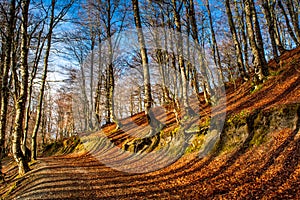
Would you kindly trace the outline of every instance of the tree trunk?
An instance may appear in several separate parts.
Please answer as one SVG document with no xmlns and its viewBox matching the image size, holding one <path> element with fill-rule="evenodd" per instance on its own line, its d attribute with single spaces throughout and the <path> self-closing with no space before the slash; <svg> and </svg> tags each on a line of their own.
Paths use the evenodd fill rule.
<svg viewBox="0 0 300 200">
<path fill-rule="evenodd" d="M 299 9 L 298 11 L 296 6 L 295 8 L 295 6 L 292 0 L 286 0 L 285 2 L 287 6 L 287 8 L 289 12 L 293 27 L 294 27 L 295 34 L 297 38 L 298 41 L 300 41 L 300 36 L 299 19 Z M 296 12 L 295 10 L 296 9 Z"/>
<path fill-rule="evenodd" d="M 300 43 L 296 36 L 295 35 L 295 34 L 290 24 L 290 21 L 288 16 L 282 3 L 281 0 L 278 0 L 278 5 L 279 7 L 282 11 L 282 13 L 284 16 L 288 30 L 289 33 L 291 37 L 298 47 L 300 44 Z"/>
<path fill-rule="evenodd" d="M 19 170 L 19 175 L 22 176 L 30 170 L 27 162 L 21 150 L 21 141 L 23 130 L 23 123 L 27 97 L 28 77 L 28 50 L 29 52 L 28 42 L 27 38 L 28 38 L 27 30 L 28 24 L 28 12 L 29 8 L 30 0 L 22 0 L 21 3 L 22 12 L 21 35 L 22 36 L 21 45 L 20 68 L 22 80 L 21 79 L 20 92 L 18 97 L 17 92 L 15 93 L 17 101 L 15 105 L 16 113 L 14 125 L 13 136 L 13 140 L 12 149 L 14 158 L 18 165 Z"/>
<path fill-rule="evenodd" d="M 168 94 L 168 90 L 166 86 L 165 70 L 166 60 L 166 51 L 161 48 L 160 41 L 161 43 L 157 30 L 154 30 L 154 38 L 156 51 L 155 54 L 159 67 L 159 71 L 161 78 L 162 95 L 163 100 L 163 104 L 168 103 L 169 99 Z M 164 30 L 164 37 L 166 38 L 166 33 Z M 165 49 L 166 47 L 167 49 L 167 44 L 165 44 Z M 166 40 L 165 38 L 165 43 L 167 42 L 167 38 Z"/>
<path fill-rule="evenodd" d="M 92 35 L 91 40 L 91 57 L 90 74 L 90 101 L 89 118 L 89 129 L 92 130 L 94 129 L 93 120 L 94 103 L 93 95 L 94 88 L 93 90 L 94 74 L 94 53 L 95 41 L 95 37 L 93 31 L 93 29 L 91 35 Z"/>
<path fill-rule="evenodd" d="M 145 107 L 145 112 L 146 116 L 151 128 L 149 136 L 150 135 L 155 134 L 158 129 L 161 128 L 161 124 L 155 117 L 151 109 L 153 101 L 151 93 L 150 74 L 148 62 L 147 50 L 146 48 L 144 36 L 142 28 L 141 19 L 140 17 L 139 4 L 138 0 L 132 0 L 134 15 L 135 24 L 138 35 L 138 39 L 139 43 L 143 69 L 144 85 L 144 92 L 145 97 L 144 101 Z"/>
<path fill-rule="evenodd" d="M 277 64 L 278 62 L 279 64 L 279 56 L 278 51 L 282 52 L 283 47 L 280 40 L 276 39 L 276 33 L 275 29 L 276 27 L 275 25 L 276 21 L 274 12 L 275 2 L 271 3 L 270 0 L 263 2 L 262 5 L 265 15 L 266 20 L 267 22 L 268 30 L 270 37 L 272 48 L 274 58 Z"/>
<path fill-rule="evenodd" d="M 95 113 L 97 121 L 98 126 L 101 125 L 101 107 L 100 109 L 101 101 L 101 95 L 103 94 L 101 94 L 103 82 L 103 77 L 100 66 L 99 65 L 99 69 L 98 80 L 96 93 L 95 100 Z"/>
<path fill-rule="evenodd" d="M 189 4 L 190 20 L 192 32 L 192 37 L 196 43 L 200 47 L 198 31 L 198 29 L 196 21 L 194 4 L 193 0 L 189 0 Z M 200 71 L 202 76 L 202 87 L 206 103 L 210 103 L 211 88 L 210 87 L 208 77 L 206 70 L 206 67 L 203 63 L 200 67 Z M 196 70 L 192 70 L 196 73 L 194 73 L 194 79 L 196 82 L 195 78 L 197 77 Z M 201 61 L 203 55 L 199 55 L 199 60 Z"/>
<path fill-rule="evenodd" d="M 265 56 L 265 51 L 263 43 L 263 40 L 260 27 L 256 10 L 255 5 L 253 0 L 251 0 L 250 3 L 250 7 L 252 14 L 253 22 L 254 26 L 255 36 L 259 53 L 261 57 L 260 57 L 262 61 L 263 65 L 262 66 L 262 72 L 264 76 L 268 76 L 268 72 L 267 63 Z"/>
<path fill-rule="evenodd" d="M 253 22 L 253 15 L 251 9 L 251 3 L 253 3 L 252 0 L 244 0 L 244 6 L 246 17 L 247 28 L 247 32 L 249 37 L 251 49 L 254 57 L 254 63 L 257 82 L 262 82 L 265 77 L 266 75 L 267 77 L 266 69 L 265 71 L 266 66 L 264 66 L 265 62 L 263 60 L 265 59 L 261 57 L 261 55 L 260 50 L 259 50 L 255 36 Z M 259 84 L 257 83 L 256 83 L 254 84 Z"/>
<path fill-rule="evenodd" d="M 228 21 L 230 29 L 235 47 L 237 59 L 237 62 L 238 68 L 242 78 L 245 80 L 248 80 L 248 76 L 244 66 L 243 59 L 243 57 L 240 42 L 239 43 L 237 32 L 234 23 L 229 0 L 225 0 L 225 2 L 226 12 L 228 17 Z"/>
<path fill-rule="evenodd" d="M 132 0 L 134 15 L 135 24 L 137 29 L 141 55 L 142 59 L 143 72 L 144 78 L 145 101 L 145 111 L 146 115 L 148 115 L 152 104 L 151 85 L 150 84 L 150 75 L 148 63 L 147 50 L 146 51 L 145 41 L 142 29 L 141 21 L 140 16 L 139 5 L 138 0 Z"/>
<path fill-rule="evenodd" d="M 8 94 L 9 90 L 8 85 L 9 72 L 10 68 L 11 60 L 12 45 L 14 36 L 15 21 L 16 1 L 12 0 L 10 6 L 9 14 L 8 31 L 5 39 L 5 43 L 3 44 L 2 42 L 2 48 L 4 48 L 4 52 L 2 52 L 4 56 L 3 69 L 1 69 L 2 73 L 1 76 L 1 82 L 0 109 L 1 107 L 0 114 L 0 175 L 1 177 L 2 169 L 2 165 L 1 161 L 4 156 L 5 150 L 5 137 L 7 120 L 8 98 Z"/>
<path fill-rule="evenodd" d="M 173 8 L 173 12 L 176 29 L 178 38 L 176 38 L 176 40 L 178 43 L 178 53 L 179 61 L 178 61 L 181 78 L 182 84 L 181 83 L 182 91 L 182 96 L 183 104 L 186 116 L 191 116 L 195 115 L 195 113 L 192 109 L 189 104 L 188 93 L 188 86 L 187 73 L 186 67 L 184 62 L 183 51 L 183 46 L 182 41 L 183 43 L 182 30 L 181 26 L 180 15 L 178 9 L 176 5 L 176 0 L 172 0 Z"/>
<path fill-rule="evenodd" d="M 224 81 L 224 78 L 222 68 L 221 62 L 220 55 L 217 42 L 214 28 L 213 23 L 210 7 L 209 2 L 209 0 L 206 0 L 205 4 L 207 9 L 209 20 L 211 33 L 212 41 L 212 46 L 213 44 L 212 51 L 214 59 L 214 61 L 219 71 L 218 77 L 219 81 Z"/>
<path fill-rule="evenodd" d="M 26 149 L 28 149 L 26 146 L 27 137 L 28 133 L 29 124 L 30 116 L 31 103 L 34 80 L 36 76 L 38 65 L 40 61 L 41 55 L 42 54 L 45 42 L 45 40 L 42 41 L 42 35 L 44 28 L 44 23 L 42 29 L 40 32 L 38 38 L 37 48 L 35 54 L 35 59 L 33 68 L 31 74 L 31 78 L 29 83 L 28 92 L 28 98 L 27 96 L 28 105 L 26 108 L 25 114 L 24 131 L 22 144 L 21 148 L 23 153 L 28 160 L 31 159 L 30 156 L 26 155 Z"/>
<path fill-rule="evenodd" d="M 237 15 L 238 22 L 238 26 L 240 30 L 242 41 L 243 46 L 244 60 L 244 64 L 249 74 L 251 72 L 250 65 L 249 67 L 248 48 L 248 44 L 246 32 L 247 31 L 245 27 L 244 17 L 244 13 L 242 8 L 242 14 L 239 13 L 239 7 L 238 5 L 242 3 L 238 3 L 237 0 L 234 0 L 235 7 L 235 11 Z"/>
<path fill-rule="evenodd" d="M 37 135 L 39 128 L 41 120 L 43 105 L 44 93 L 47 76 L 48 68 L 48 62 L 50 54 L 51 47 L 52 41 L 52 36 L 54 25 L 55 20 L 55 16 L 54 16 L 56 0 L 52 0 L 51 4 L 51 14 L 50 18 L 49 31 L 47 35 L 47 44 L 44 61 L 44 67 L 42 77 L 42 81 L 40 89 L 39 99 L 38 101 L 36 119 L 35 124 L 32 135 L 32 143 L 31 151 L 32 149 L 31 157 L 32 161 L 37 159 Z"/>
</svg>

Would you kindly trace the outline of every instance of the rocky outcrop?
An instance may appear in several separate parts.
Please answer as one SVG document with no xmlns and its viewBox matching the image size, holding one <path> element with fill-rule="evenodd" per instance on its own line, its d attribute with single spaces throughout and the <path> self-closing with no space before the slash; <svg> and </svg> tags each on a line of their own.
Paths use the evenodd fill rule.
<svg viewBox="0 0 300 200">
<path fill-rule="evenodd" d="M 200 151 L 200 156 L 203 157 L 210 153 L 211 151 L 215 151 L 219 153 L 230 151 L 238 147 L 241 147 L 245 149 L 262 144 L 269 138 L 268 135 L 273 132 L 288 128 L 289 129 L 294 130 L 299 129 L 300 104 L 291 104 L 287 105 L 283 105 L 267 110 L 255 110 L 251 112 L 246 112 L 244 111 L 236 115 L 231 116 L 227 116 L 224 125 L 222 132 L 213 129 L 209 127 L 208 123 L 206 128 L 200 125 L 198 129 L 194 127 L 199 125 L 194 125 L 189 129 L 179 128 L 168 134 L 161 132 L 151 137 L 135 139 L 127 142 L 123 145 L 123 149 L 129 151 L 137 153 L 138 152 L 149 152 L 164 145 L 168 145 L 180 143 L 179 145 L 185 145 L 186 149 L 193 140 L 204 140 L 200 142 L 202 145 Z M 196 137 L 202 135 L 205 137 Z"/>
</svg>

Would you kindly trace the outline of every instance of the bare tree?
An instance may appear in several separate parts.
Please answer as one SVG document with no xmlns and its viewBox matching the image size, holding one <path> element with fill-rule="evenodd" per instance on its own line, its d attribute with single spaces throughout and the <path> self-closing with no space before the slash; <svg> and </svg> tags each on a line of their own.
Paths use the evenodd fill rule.
<svg viewBox="0 0 300 200">
<path fill-rule="evenodd" d="M 215 30 L 213 23 L 213 21 L 210 7 L 209 0 L 205 0 L 205 4 L 207 11 L 209 19 L 210 29 L 211 33 L 212 45 L 212 52 L 214 60 L 215 63 L 218 68 L 219 72 L 218 76 L 219 80 L 223 81 L 224 79 L 221 62 L 220 56 L 219 49 L 216 37 Z"/>
<path fill-rule="evenodd" d="M 45 55 L 44 60 L 44 67 L 43 71 L 42 78 L 38 103 L 37 110 L 36 120 L 34 128 L 32 135 L 32 152 L 31 156 L 32 160 L 36 160 L 37 154 L 37 134 L 40 126 L 42 114 L 42 110 L 44 97 L 45 86 L 47 77 L 48 69 L 48 65 L 51 48 L 52 42 L 52 38 L 53 30 L 60 20 L 65 16 L 72 5 L 74 1 L 72 0 L 64 7 L 62 9 L 56 17 L 55 14 L 55 6 L 57 2 L 57 0 L 52 0 L 51 3 L 51 10 L 49 27 L 49 31 L 47 35 L 47 42 Z"/>
<path fill-rule="evenodd" d="M 159 128 L 162 124 L 155 118 L 153 113 L 151 109 L 153 102 L 151 91 L 150 75 L 148 58 L 144 35 L 143 33 L 141 20 L 138 0 L 132 0 L 132 4 L 134 13 L 134 18 L 136 29 L 138 34 L 138 38 L 140 50 L 142 65 L 143 69 L 144 89 L 145 101 L 144 99 L 145 109 L 145 113 L 146 115 L 151 128 L 150 133 L 150 135 L 154 133 L 156 133 L 156 128 Z"/>
<path fill-rule="evenodd" d="M 13 40 L 14 40 L 14 31 L 16 23 L 15 14 L 16 16 L 16 1 L 12 0 L 10 4 L 9 12 L 7 16 L 10 18 L 8 19 L 7 20 L 7 33 L 1 33 L 4 38 L 5 43 L 1 44 L 3 50 L 2 54 L 3 56 L 3 60 L 1 58 L 1 62 L 3 61 L 3 65 L 1 65 L 1 97 L 0 95 L 1 100 L 0 105 L 1 109 L 0 116 L 0 176 L 2 175 L 1 173 L 2 165 L 1 161 L 4 156 L 5 146 L 5 135 L 7 123 L 7 119 L 8 101 L 9 97 L 8 96 L 9 88 L 8 90 L 9 80 L 9 72 L 12 59 L 11 57 Z"/>
<path fill-rule="evenodd" d="M 261 42 L 263 41 L 257 41 L 257 37 L 260 37 L 257 35 L 260 31 L 259 26 L 256 14 L 255 8 L 253 5 L 253 0 L 244 0 L 244 7 L 246 15 L 247 31 L 249 37 L 251 49 L 254 57 L 254 64 L 256 71 L 255 71 L 258 83 L 259 82 L 261 82 L 267 75 L 268 77 L 268 69 L 266 65 L 266 62 L 264 54 L 262 51 Z"/>
<path fill-rule="evenodd" d="M 278 0 L 278 5 L 281 10 L 286 22 L 286 27 L 287 25 L 288 32 L 293 40 L 296 44 L 298 47 L 300 44 L 299 38 L 296 37 L 298 36 L 296 36 L 290 23 L 290 20 L 287 13 L 281 0 Z"/>
<path fill-rule="evenodd" d="M 28 77 L 28 53 L 29 49 L 28 44 L 28 34 L 27 30 L 28 24 L 28 15 L 30 0 L 22 0 L 21 3 L 22 16 L 21 29 L 21 45 L 20 68 L 21 76 L 20 91 L 15 91 L 15 95 L 16 103 L 15 105 L 16 113 L 14 125 L 12 149 L 14 158 L 18 165 L 20 177 L 30 170 L 30 169 L 21 149 L 21 140 L 23 132 L 23 123 L 27 97 Z M 19 80 L 15 80 L 16 83 Z"/>
<path fill-rule="evenodd" d="M 195 9 L 194 2 L 193 0 L 189 0 L 189 18 L 191 26 L 192 34 L 192 36 L 197 45 L 200 47 L 200 45 L 198 29 L 197 23 L 195 15 Z M 209 83 L 207 71 L 206 66 L 202 62 L 202 66 L 201 64 L 200 69 L 202 77 L 201 82 L 202 80 L 202 87 L 206 103 L 210 103 L 211 90 L 212 90 Z M 194 68 L 192 75 L 193 73 L 193 79 L 195 86 L 195 88 L 198 88 L 197 84 L 198 84 L 197 74 L 196 73 Z M 199 55 L 199 60 L 203 62 L 203 60 L 203 56 L 205 55 Z M 196 89 L 196 93 L 198 94 L 199 93 Z"/>
<path fill-rule="evenodd" d="M 277 22 L 275 14 L 275 8 L 276 2 L 272 0 L 268 0 L 264 2 L 263 1 L 262 5 L 268 28 L 268 30 L 270 37 L 272 48 L 274 58 L 277 63 L 279 62 L 279 52 L 282 53 L 285 51 L 279 37 L 276 33 Z"/>
<path fill-rule="evenodd" d="M 238 37 L 235 25 L 234 24 L 232 13 L 230 6 L 230 2 L 229 0 L 225 0 L 225 2 L 226 12 L 228 17 L 228 21 L 230 29 L 236 52 L 237 60 L 237 62 L 238 68 L 242 78 L 245 80 L 248 80 L 248 76 L 245 68 L 244 63 L 242 51 L 240 43 L 238 39 Z"/>
<path fill-rule="evenodd" d="M 150 80 L 150 75 L 148 63 L 147 48 L 146 50 L 144 35 L 142 30 L 142 26 L 140 17 L 139 4 L 138 0 L 132 0 L 132 2 L 134 14 L 135 23 L 138 34 L 139 43 L 140 47 L 140 51 L 142 60 L 143 72 L 144 81 L 145 93 L 145 111 L 146 115 L 148 115 L 152 104 L 151 87 Z"/>
</svg>

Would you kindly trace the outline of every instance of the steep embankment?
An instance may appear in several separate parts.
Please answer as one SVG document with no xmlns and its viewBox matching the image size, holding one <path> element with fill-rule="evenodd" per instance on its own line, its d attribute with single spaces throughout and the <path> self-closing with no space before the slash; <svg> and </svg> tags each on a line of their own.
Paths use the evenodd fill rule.
<svg viewBox="0 0 300 200">
<path fill-rule="evenodd" d="M 114 125 L 104 127 L 102 132 L 81 136 L 81 144 L 76 146 L 78 153 L 42 158 L 31 166 L 33 170 L 20 178 L 15 178 L 16 166 L 8 160 L 5 161 L 6 184 L 1 184 L 0 195 L 10 199 L 16 198 L 25 199 L 94 199 L 98 198 L 109 199 L 143 199 L 147 198 L 198 199 L 300 199 L 300 135 L 299 131 L 300 123 L 300 48 L 284 54 L 281 58 L 281 68 L 275 69 L 275 63 L 270 61 L 270 66 L 273 70 L 268 80 L 254 92 L 250 83 L 245 83 L 234 90 L 233 85 L 227 85 L 226 117 L 223 131 L 219 137 L 215 137 L 213 129 L 209 131 L 208 126 L 210 119 L 206 114 L 211 113 L 208 107 L 201 107 L 200 118 L 196 118 L 185 121 L 181 128 L 177 128 L 176 121 L 172 112 L 166 112 L 159 108 L 155 110 L 159 119 L 165 121 L 166 126 L 160 134 L 142 141 L 134 138 L 144 136 L 148 132 L 144 113 L 122 120 L 123 126 L 122 130 L 114 131 Z M 126 152 L 135 151 L 145 152 L 155 149 L 162 149 L 166 146 L 164 153 L 153 155 L 146 162 L 140 163 L 143 158 Z M 212 153 L 200 158 L 198 150 L 203 150 L 203 144 L 210 145 L 206 138 L 216 138 L 216 146 L 212 149 Z M 128 173 L 123 171 L 136 171 L 162 167 L 163 168 L 147 173 Z M 186 152 L 193 152 L 184 155 L 178 160 L 172 160 L 172 155 L 180 155 Z M 183 141 L 187 142 L 183 149 L 176 146 L 178 140 L 181 145 Z M 217 115 L 225 112 L 220 108 L 213 113 Z M 116 145 L 130 151 L 119 151 Z M 170 165 L 163 167 L 167 161 Z M 194 100 L 193 107 L 198 103 Z M 90 151 L 81 151 L 86 148 Z M 122 172 L 114 169 L 122 169 Z"/>
</svg>

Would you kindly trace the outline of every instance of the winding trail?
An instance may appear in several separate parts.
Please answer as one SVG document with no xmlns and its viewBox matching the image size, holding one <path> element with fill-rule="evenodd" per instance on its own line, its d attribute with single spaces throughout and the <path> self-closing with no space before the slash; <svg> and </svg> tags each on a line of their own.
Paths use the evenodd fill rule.
<svg viewBox="0 0 300 200">
<path fill-rule="evenodd" d="M 32 167 L 35 168 L 18 181 L 18 187 L 12 191 L 7 199 L 184 199 L 270 199 L 273 197 L 279 199 L 300 199 L 300 133 L 287 129 L 273 134 L 272 139 L 265 145 L 251 149 L 243 154 L 239 154 L 236 152 L 215 157 L 212 155 L 200 160 L 195 153 L 183 157 L 173 164 L 165 168 L 154 172 L 143 174 L 130 174 L 114 170 L 100 163 L 96 158 L 89 154 L 81 155 L 74 154 L 70 155 L 54 157 L 42 158 Z"/>
</svg>

